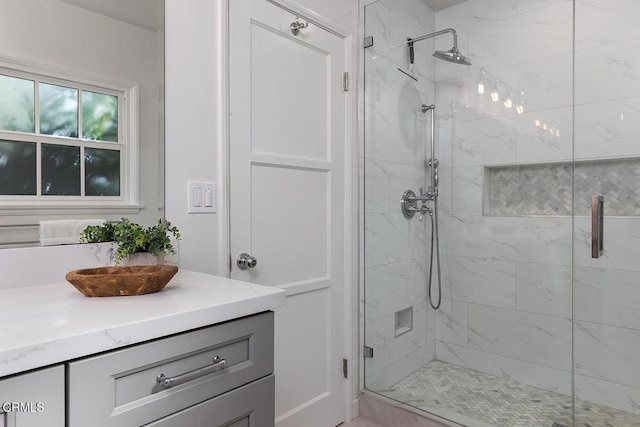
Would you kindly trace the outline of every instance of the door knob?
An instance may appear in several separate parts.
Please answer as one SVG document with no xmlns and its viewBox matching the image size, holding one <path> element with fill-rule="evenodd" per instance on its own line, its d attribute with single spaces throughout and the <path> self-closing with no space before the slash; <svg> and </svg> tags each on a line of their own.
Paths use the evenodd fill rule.
<svg viewBox="0 0 640 427">
<path fill-rule="evenodd" d="M 254 268 L 257 264 L 257 259 L 254 257 L 246 253 L 241 253 L 237 258 L 236 262 L 237 266 L 240 270 L 245 270 L 250 268 Z"/>
</svg>

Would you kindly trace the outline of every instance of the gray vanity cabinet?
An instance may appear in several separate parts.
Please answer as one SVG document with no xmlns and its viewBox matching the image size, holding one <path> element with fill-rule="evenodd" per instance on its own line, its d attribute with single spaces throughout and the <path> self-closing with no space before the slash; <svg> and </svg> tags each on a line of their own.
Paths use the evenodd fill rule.
<svg viewBox="0 0 640 427">
<path fill-rule="evenodd" d="M 65 386 L 64 367 L 60 365 L 1 379 L 0 380 L 0 417 L 0 427 L 65 427 Z"/>
<path fill-rule="evenodd" d="M 68 427 L 135 427 L 144 425 L 165 426 L 237 426 L 274 427 L 273 334 L 273 312 L 267 312 L 251 316 L 75 361 L 69 363 L 67 373 L 68 413 Z"/>
</svg>

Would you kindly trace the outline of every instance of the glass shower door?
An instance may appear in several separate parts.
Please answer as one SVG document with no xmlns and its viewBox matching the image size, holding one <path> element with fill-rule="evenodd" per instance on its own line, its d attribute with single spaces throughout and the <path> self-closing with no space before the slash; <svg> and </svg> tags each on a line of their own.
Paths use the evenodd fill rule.
<svg viewBox="0 0 640 427">
<path fill-rule="evenodd" d="M 576 0 L 575 45 L 575 225 L 574 308 L 576 426 L 589 425 L 640 426 L 640 161 L 640 84 L 637 77 L 640 73 L 640 3 L 627 1 Z M 592 258 L 592 217 L 591 201 L 594 194 L 603 196 L 604 212 L 603 229 L 604 238 L 602 256 Z"/>
<path fill-rule="evenodd" d="M 434 103 L 433 67 L 409 68 L 405 37 L 388 31 L 393 19 L 409 19 L 401 33 L 422 34 L 428 29 L 413 16 L 413 1 L 399 6 L 395 0 L 381 0 L 365 7 L 365 23 L 367 36 L 372 37 L 372 45 L 364 50 L 365 85 L 364 96 L 364 132 L 365 138 L 361 161 L 364 166 L 363 234 L 364 322 L 365 345 L 373 349 L 373 357 L 365 358 L 365 386 L 372 391 L 385 390 L 422 366 L 433 357 L 434 349 L 433 327 L 435 315 L 427 309 L 425 284 L 427 257 L 426 233 L 430 218 L 419 214 L 407 219 L 401 211 L 400 199 L 407 189 L 419 195 L 421 188 L 425 188 L 426 171 L 425 165 L 426 157 L 425 144 L 429 117 L 422 112 L 422 104 Z M 425 4 L 425 22 L 429 21 L 428 10 Z M 415 49 L 422 53 L 424 45 Z"/>
<path fill-rule="evenodd" d="M 443 366 L 443 384 L 451 383 L 439 405 L 467 417 L 454 419 L 464 425 L 533 426 L 572 425 L 572 238 L 572 124 L 573 2 L 557 1 L 490 2 L 470 0 L 436 12 L 437 27 L 450 26 L 458 30 L 461 45 L 474 62 L 469 68 L 436 61 L 436 75 L 438 139 L 442 176 L 441 197 L 441 243 L 444 305 L 436 312 L 436 361 Z"/>
</svg>

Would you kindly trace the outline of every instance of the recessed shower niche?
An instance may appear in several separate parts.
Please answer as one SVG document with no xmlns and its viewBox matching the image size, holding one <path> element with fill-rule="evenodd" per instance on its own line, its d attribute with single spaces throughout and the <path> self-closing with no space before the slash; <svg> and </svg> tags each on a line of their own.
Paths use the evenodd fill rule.
<svg viewBox="0 0 640 427">
<path fill-rule="evenodd" d="M 569 162 L 489 167 L 484 167 L 484 202 L 483 213 L 488 216 L 571 215 L 572 209 L 572 189 L 575 188 L 575 216 L 587 216 L 591 214 L 591 197 L 596 194 L 604 196 L 606 216 L 640 216 L 640 158 L 621 158 L 604 160 L 580 161 L 575 163 L 575 175 L 573 172 L 574 164 Z"/>
</svg>

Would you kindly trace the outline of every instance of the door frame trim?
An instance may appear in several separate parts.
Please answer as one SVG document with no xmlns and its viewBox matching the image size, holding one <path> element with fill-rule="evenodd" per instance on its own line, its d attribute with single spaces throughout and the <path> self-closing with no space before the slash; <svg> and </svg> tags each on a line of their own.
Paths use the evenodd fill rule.
<svg viewBox="0 0 640 427">
<path fill-rule="evenodd" d="M 355 79 L 358 62 L 354 52 L 358 52 L 357 35 L 341 27 L 333 21 L 304 6 L 289 0 L 264 0 L 317 25 L 321 28 L 343 39 L 344 46 L 346 70 L 352 78 L 351 89 L 345 93 L 345 116 L 344 179 L 345 185 L 344 214 L 344 270 L 343 305 L 345 324 L 343 341 L 344 356 L 349 362 L 350 377 L 344 380 L 345 409 L 346 423 L 358 416 L 358 403 L 360 362 L 359 349 L 359 218 L 359 175 L 357 117 L 357 94 L 358 90 Z M 217 271 L 223 276 L 230 277 L 229 265 L 231 257 L 230 222 L 230 110 L 229 85 L 230 81 L 229 20 L 229 0 L 218 0 L 217 11 L 217 46 L 216 65 L 218 78 L 217 89 L 220 96 L 217 102 L 218 111 L 217 124 L 217 153 L 220 160 L 217 179 L 219 183 L 218 190 L 226 208 L 219 211 L 218 218 L 219 235 L 217 241 L 219 257 L 217 261 Z M 358 28 L 360 8 L 358 2 L 354 0 L 353 11 L 353 28 Z"/>
<path fill-rule="evenodd" d="M 219 259 L 217 260 L 218 272 L 228 278 L 230 277 L 231 256 L 230 245 L 230 148 L 230 122 L 229 115 L 230 107 L 229 86 L 230 82 L 229 55 L 229 0 L 219 0 L 217 7 L 218 21 L 216 66 L 218 79 L 217 84 L 218 100 L 217 135 L 217 153 L 220 160 L 218 171 L 218 190 L 221 194 L 219 196 L 224 202 L 225 209 L 220 209 L 218 216 L 218 229 L 220 234 L 217 242 L 218 246 Z"/>
</svg>

